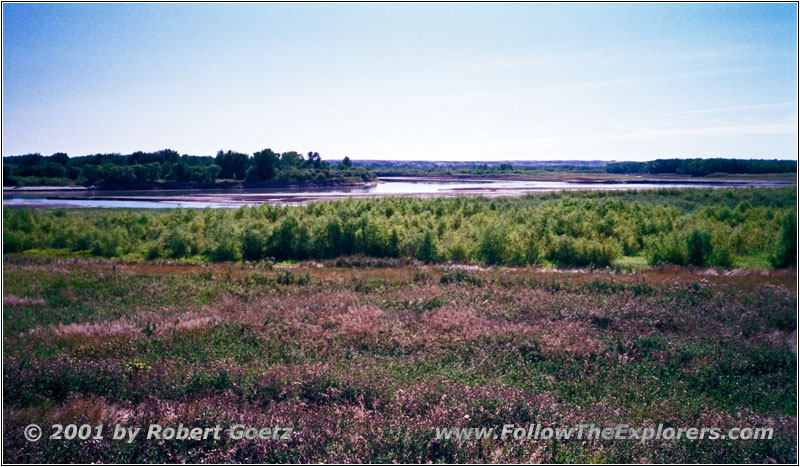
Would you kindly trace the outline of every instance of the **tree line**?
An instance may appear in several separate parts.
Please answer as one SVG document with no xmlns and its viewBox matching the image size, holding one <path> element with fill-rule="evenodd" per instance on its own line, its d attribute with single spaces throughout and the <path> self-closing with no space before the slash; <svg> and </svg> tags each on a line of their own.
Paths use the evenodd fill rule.
<svg viewBox="0 0 800 467">
<path fill-rule="evenodd" d="M 447 163 L 433 166 L 421 166 L 412 162 L 405 164 L 396 163 L 384 164 L 374 161 L 361 161 L 357 163 L 372 170 L 379 176 L 488 176 L 506 178 L 517 176 L 545 176 L 557 174 L 595 175 L 600 174 L 670 174 L 694 176 L 705 176 L 713 174 L 758 174 L 797 173 L 797 161 L 773 160 L 745 160 L 725 158 L 707 159 L 661 159 L 645 162 L 616 162 L 603 165 L 571 165 L 566 162 L 526 166 L 520 164 L 504 163 L 497 165 L 478 163 L 468 166 L 454 166 Z"/>
<path fill-rule="evenodd" d="M 374 175 L 364 168 L 354 167 L 347 157 L 333 167 L 316 152 L 308 152 L 305 156 L 295 151 L 280 153 L 267 149 L 250 154 L 233 151 L 219 151 L 215 157 L 182 155 L 170 148 L 153 152 L 138 151 L 128 155 L 114 154 L 100 154 L 72 157 L 64 153 L 43 156 L 37 153 L 3 158 L 4 186 L 85 184 L 83 185 L 130 185 L 153 184 L 166 182 L 201 183 L 213 183 L 217 181 L 249 181 L 312 182 L 316 184 L 327 184 L 349 182 L 361 182 L 373 179 Z"/>
<path fill-rule="evenodd" d="M 380 177 L 409 176 L 442 176 L 465 177 L 490 177 L 505 178 L 543 176 L 557 176 L 561 174 L 604 174 L 604 167 L 560 164 L 528 166 L 503 163 L 496 165 L 491 165 L 483 163 L 477 163 L 471 166 L 456 166 L 446 165 L 431 167 L 422 167 L 414 165 L 395 164 L 391 165 L 384 165 L 359 161 L 357 165 L 366 167 Z"/>
<path fill-rule="evenodd" d="M 675 174 L 695 176 L 705 176 L 716 173 L 741 174 L 797 173 L 797 161 L 789 160 L 745 160 L 724 158 L 704 159 L 661 159 L 645 162 L 621 162 L 608 164 L 605 169 L 607 173 L 622 174 Z"/>
</svg>

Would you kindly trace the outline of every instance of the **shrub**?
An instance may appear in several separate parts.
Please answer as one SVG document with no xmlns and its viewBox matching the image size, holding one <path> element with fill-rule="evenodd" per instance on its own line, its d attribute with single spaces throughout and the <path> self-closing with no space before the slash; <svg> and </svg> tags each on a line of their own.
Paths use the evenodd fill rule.
<svg viewBox="0 0 800 467">
<path fill-rule="evenodd" d="M 241 252 L 243 259 L 251 261 L 257 261 L 263 259 L 265 254 L 266 238 L 262 232 L 255 228 L 250 228 L 244 232 L 241 241 Z"/>
<path fill-rule="evenodd" d="M 415 253 L 415 257 L 421 261 L 428 263 L 434 262 L 439 259 L 439 255 L 434 234 L 430 229 L 426 228 L 421 231 L 421 239 Z"/>
<path fill-rule="evenodd" d="M 136 213 L 125 210 L 87 210 L 77 216 L 73 212 L 8 208 L 4 209 L 4 248 L 9 253 L 45 248 L 67 248 L 100 256 L 113 256 L 135 251 L 145 258 L 186 258 L 201 254 L 213 261 L 258 260 L 269 256 L 279 260 L 312 258 L 319 260 L 347 255 L 415 259 L 427 262 L 453 261 L 516 266 L 537 263 L 541 258 L 561 266 L 607 266 L 624 253 L 628 256 L 646 255 L 651 264 L 662 263 L 730 266 L 733 256 L 768 261 L 776 268 L 796 263 L 796 187 L 775 189 L 697 190 L 655 190 L 647 192 L 583 193 L 548 193 L 515 198 L 394 198 L 336 201 L 298 206 L 263 206 L 229 210 L 204 210 L 182 209 Z"/>
<path fill-rule="evenodd" d="M 669 263 L 680 265 L 686 264 L 686 243 L 682 241 L 677 233 L 672 233 L 667 235 L 661 234 L 649 244 L 646 252 L 650 264 Z"/>
<path fill-rule="evenodd" d="M 163 251 L 166 256 L 172 258 L 181 258 L 189 256 L 191 254 L 192 244 L 188 233 L 182 229 L 176 228 L 168 233 L 163 242 Z"/>
<path fill-rule="evenodd" d="M 546 258 L 551 261 L 561 266 L 582 266 L 605 267 L 610 266 L 614 259 L 620 255 L 621 251 L 621 247 L 608 240 L 602 242 L 595 240 L 588 240 L 583 238 L 575 239 L 569 236 L 559 236 L 546 252 Z"/>
<path fill-rule="evenodd" d="M 232 234 L 228 233 L 229 234 L 222 234 L 218 236 L 215 246 L 211 249 L 210 254 L 211 259 L 215 261 L 234 261 L 238 259 L 239 251 L 239 245 Z"/>
<path fill-rule="evenodd" d="M 14 253 L 23 251 L 27 248 L 25 248 L 24 234 L 11 231 L 6 231 L 3 235 L 3 248 L 5 253 Z"/>
<path fill-rule="evenodd" d="M 119 250 L 122 243 L 121 233 L 117 230 L 113 230 L 109 231 L 101 231 L 97 232 L 91 244 L 91 253 L 96 256 L 101 256 L 110 258 L 118 256 L 120 252 Z"/>
<path fill-rule="evenodd" d="M 482 263 L 492 265 L 501 264 L 505 263 L 507 250 L 507 227 L 498 223 L 494 223 L 485 226 L 481 231 L 478 238 L 478 242 L 476 246 L 476 255 L 478 260 Z"/>
<path fill-rule="evenodd" d="M 722 246 L 715 247 L 711 255 L 709 260 L 709 264 L 726 268 L 730 268 L 733 264 L 733 259 L 729 248 L 724 245 L 720 245 Z"/>
<path fill-rule="evenodd" d="M 271 235 L 267 249 L 267 255 L 280 260 L 287 259 L 293 257 L 296 232 L 298 228 L 298 220 L 293 216 L 287 216 L 281 220 L 277 228 Z"/>
<path fill-rule="evenodd" d="M 687 251 L 687 260 L 689 264 L 700 266 L 705 265 L 713 249 L 712 247 L 710 235 L 704 231 L 694 229 L 686 239 Z"/>
<path fill-rule="evenodd" d="M 549 261 L 562 266 L 574 264 L 575 260 L 578 256 L 578 251 L 576 246 L 576 242 L 572 237 L 566 236 L 558 236 L 548 247 L 545 256 Z"/>
<path fill-rule="evenodd" d="M 609 267 L 615 259 L 620 255 L 621 248 L 617 245 L 608 240 L 602 242 L 594 240 L 588 240 L 580 239 L 578 242 L 578 249 L 579 255 L 577 259 L 578 265 L 590 265 L 596 267 Z"/>
<path fill-rule="evenodd" d="M 771 264 L 777 268 L 796 264 L 797 258 L 797 220 L 795 214 L 791 213 L 783 217 L 779 238 L 771 258 Z"/>
</svg>

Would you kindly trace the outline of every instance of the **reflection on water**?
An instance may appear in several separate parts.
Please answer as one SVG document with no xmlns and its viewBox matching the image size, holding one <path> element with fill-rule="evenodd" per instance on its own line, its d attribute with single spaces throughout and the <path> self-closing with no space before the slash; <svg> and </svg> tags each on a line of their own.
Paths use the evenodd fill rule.
<svg viewBox="0 0 800 467">
<path fill-rule="evenodd" d="M 117 200 L 93 199 L 61 199 L 55 196 L 50 197 L 9 196 L 4 194 L 3 203 L 6 206 L 22 205 L 31 206 L 40 205 L 46 207 L 56 205 L 59 207 L 68 207 L 72 206 L 81 207 L 110 208 L 211 208 L 238 207 L 241 205 L 225 205 L 217 203 L 191 202 L 149 201 Z M 52 192 L 39 192 L 43 194 Z"/>
<path fill-rule="evenodd" d="M 108 208 L 222 208 L 269 202 L 293 203 L 306 201 L 315 197 L 335 199 L 348 196 L 391 195 L 423 195 L 488 194 L 518 195 L 535 190 L 596 190 L 718 187 L 719 183 L 661 183 L 657 184 L 639 183 L 580 183 L 560 181 L 475 181 L 463 182 L 433 181 L 397 181 L 391 180 L 371 186 L 345 187 L 321 187 L 245 188 L 190 190 L 184 189 L 162 190 L 90 190 L 23 192 L 4 192 L 3 205 L 74 206 Z M 757 182 L 745 184 L 749 186 L 766 186 L 775 184 Z M 260 199 L 254 200 L 253 195 L 260 195 Z M 187 202 L 186 197 L 194 198 Z"/>
</svg>

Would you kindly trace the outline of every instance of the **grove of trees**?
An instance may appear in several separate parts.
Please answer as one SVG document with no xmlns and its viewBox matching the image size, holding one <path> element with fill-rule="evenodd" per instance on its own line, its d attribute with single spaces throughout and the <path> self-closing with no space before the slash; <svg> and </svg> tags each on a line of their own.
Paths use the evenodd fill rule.
<svg viewBox="0 0 800 467">
<path fill-rule="evenodd" d="M 209 184 L 219 180 L 228 181 L 275 181 L 289 183 L 312 182 L 316 184 L 355 183 L 373 179 L 374 175 L 362 167 L 354 168 L 349 162 L 333 167 L 315 152 L 310 152 L 305 156 L 294 151 L 279 154 L 267 148 L 252 155 L 233 151 L 219 151 L 215 157 L 180 155 L 174 150 L 166 149 L 149 153 L 139 151 L 128 155 L 112 154 L 99 154 L 70 158 L 66 153 L 57 153 L 47 157 L 37 154 L 3 157 L 4 186 L 53 185 L 81 184 L 86 185 L 139 185 L 172 182 Z"/>
<path fill-rule="evenodd" d="M 629 162 L 611 163 L 606 166 L 606 172 L 618 174 L 675 174 L 695 176 L 705 176 L 716 173 L 740 174 L 792 173 L 797 172 L 797 162 L 792 160 L 749 160 L 718 158 L 710 159 L 661 159 L 645 162 Z"/>
</svg>

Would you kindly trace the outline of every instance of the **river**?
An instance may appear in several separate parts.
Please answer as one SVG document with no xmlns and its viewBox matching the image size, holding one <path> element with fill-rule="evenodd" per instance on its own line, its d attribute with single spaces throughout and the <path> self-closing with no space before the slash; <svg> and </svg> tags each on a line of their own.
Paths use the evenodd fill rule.
<svg viewBox="0 0 800 467">
<path fill-rule="evenodd" d="M 6 206 L 56 207 L 125 208 L 226 208 L 265 203 L 280 204 L 302 204 L 310 201 L 389 196 L 417 196 L 422 197 L 468 195 L 503 196 L 519 196 L 529 192 L 567 190 L 609 190 L 630 189 L 639 190 L 661 188 L 694 188 L 736 186 L 774 186 L 787 184 L 778 182 L 723 182 L 689 181 L 627 182 L 623 183 L 574 181 L 530 181 L 481 179 L 475 180 L 422 179 L 396 177 L 382 179 L 379 183 L 368 186 L 338 187 L 252 188 L 187 190 L 74 190 L 28 191 L 4 189 L 2 203 Z"/>
</svg>

